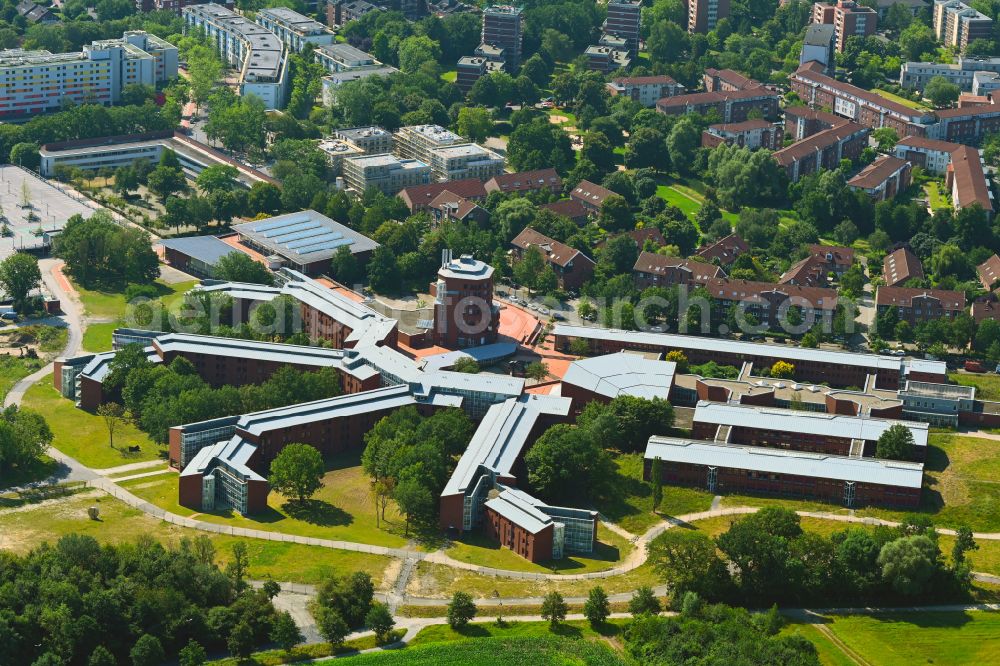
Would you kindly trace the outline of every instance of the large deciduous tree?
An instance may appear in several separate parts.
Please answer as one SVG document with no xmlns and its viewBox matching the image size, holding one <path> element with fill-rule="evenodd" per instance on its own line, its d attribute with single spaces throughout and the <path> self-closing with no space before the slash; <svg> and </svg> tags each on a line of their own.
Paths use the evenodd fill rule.
<svg viewBox="0 0 1000 666">
<path fill-rule="evenodd" d="M 315 447 L 305 444 L 291 444 L 284 447 L 271 464 L 269 482 L 274 489 L 285 495 L 294 497 L 297 502 L 302 503 L 323 486 L 322 481 L 324 469 L 322 456 Z"/>
</svg>

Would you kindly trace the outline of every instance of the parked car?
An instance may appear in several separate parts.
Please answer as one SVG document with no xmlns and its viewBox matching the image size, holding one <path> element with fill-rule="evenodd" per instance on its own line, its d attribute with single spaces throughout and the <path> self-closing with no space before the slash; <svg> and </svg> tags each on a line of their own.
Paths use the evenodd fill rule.
<svg viewBox="0 0 1000 666">
<path fill-rule="evenodd" d="M 964 364 L 964 369 L 968 372 L 978 373 L 982 373 L 986 372 L 986 370 L 980 361 L 971 360 L 967 360 Z"/>
</svg>

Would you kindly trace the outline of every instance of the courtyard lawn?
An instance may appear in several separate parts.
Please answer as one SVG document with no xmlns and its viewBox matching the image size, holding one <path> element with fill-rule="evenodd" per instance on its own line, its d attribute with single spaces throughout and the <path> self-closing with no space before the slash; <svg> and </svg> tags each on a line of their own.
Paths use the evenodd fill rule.
<svg viewBox="0 0 1000 666">
<path fill-rule="evenodd" d="M 869 616 L 831 616 L 825 626 L 851 650 L 860 655 L 869 663 L 881 666 L 908 666 L 919 663 L 940 666 L 967 664 L 997 664 L 1000 653 L 1000 612 L 921 612 L 877 614 Z"/>
<path fill-rule="evenodd" d="M 120 322 L 109 322 L 105 323 L 96 323 L 87 325 L 83 336 L 82 345 L 84 350 L 90 352 L 99 352 L 110 351 L 112 348 L 112 334 L 115 329 L 121 327 Z"/>
<path fill-rule="evenodd" d="M 707 511 L 711 506 L 713 495 L 704 490 L 667 485 L 663 485 L 663 498 L 657 513 L 652 510 L 651 486 L 642 480 L 643 459 L 641 453 L 619 455 L 615 460 L 618 470 L 608 497 L 596 506 L 603 516 L 635 535 L 640 535 L 667 517 Z"/>
<path fill-rule="evenodd" d="M 224 536 L 178 527 L 156 519 L 109 496 L 71 498 L 63 502 L 0 515 L 0 549 L 23 553 L 36 548 L 44 542 L 53 543 L 65 534 L 78 533 L 91 536 L 103 543 L 133 542 L 141 536 L 147 535 L 167 545 L 177 545 L 181 539 L 207 535 L 216 547 L 216 560 L 223 566 L 231 557 L 232 545 L 239 541 L 247 543 L 250 559 L 249 576 L 254 579 L 271 578 L 277 581 L 317 585 L 333 574 L 364 570 L 371 575 L 377 587 L 383 587 L 394 577 L 399 565 L 397 560 L 389 557 L 280 542 Z M 94 522 L 87 517 L 87 509 L 92 506 L 99 507 L 100 519 Z"/>
<path fill-rule="evenodd" d="M 924 190 L 928 198 L 928 203 L 932 211 L 940 209 L 951 209 L 949 195 L 943 192 L 940 185 L 937 181 L 932 181 L 924 184 Z"/>
<path fill-rule="evenodd" d="M 100 469 L 113 467 L 128 463 L 155 459 L 165 455 L 165 447 L 160 447 L 144 433 L 130 423 L 123 424 L 115 436 L 115 449 L 109 445 L 108 432 L 102 417 L 87 412 L 76 407 L 74 401 L 62 397 L 54 388 L 51 374 L 38 381 L 26 392 L 22 405 L 44 415 L 54 436 L 52 446 L 89 467 Z M 129 454 L 125 450 L 130 446 L 140 446 L 139 452 Z"/>
<path fill-rule="evenodd" d="M 1000 400 L 1000 375 L 992 374 L 978 374 L 959 372 L 948 374 L 948 376 L 951 381 L 964 386 L 972 386 L 976 388 L 976 399 L 991 401 L 994 400 Z"/>
<path fill-rule="evenodd" d="M 329 469 L 323 480 L 324 486 L 302 507 L 273 491 L 269 494 L 267 511 L 248 516 L 229 510 L 200 513 L 178 505 L 178 475 L 169 474 L 123 482 L 121 486 L 134 494 L 166 510 L 185 516 L 197 515 L 199 520 L 239 527 L 336 540 L 342 540 L 391 547 L 401 547 L 408 541 L 404 536 L 404 522 L 392 502 L 387 510 L 385 529 L 376 527 L 375 507 L 368 479 L 359 464 L 359 454 L 353 453 L 328 461 Z"/>
<path fill-rule="evenodd" d="M 78 292 L 87 316 L 98 319 L 119 319 L 126 313 L 126 300 L 123 292 L 111 292 L 86 289 L 74 282 L 74 287 Z M 182 294 L 197 284 L 197 281 L 189 281 L 172 284 L 167 284 L 158 278 L 154 283 L 160 296 L 168 306 L 180 298 Z"/>
<path fill-rule="evenodd" d="M 933 432 L 930 439 L 925 466 L 924 483 L 920 506 L 914 511 L 897 510 L 874 507 L 862 507 L 855 510 L 855 516 L 874 517 L 897 521 L 912 513 L 926 514 L 940 527 L 952 528 L 965 525 L 978 532 L 1000 532 L 1000 485 L 995 480 L 1000 477 L 1000 448 L 997 441 L 944 432 Z M 816 501 L 787 499 L 774 497 L 724 494 L 721 506 L 784 506 L 793 510 L 822 511 L 844 515 L 849 511 L 841 505 Z"/>
<path fill-rule="evenodd" d="M 531 572 L 574 574 L 605 570 L 613 567 L 624 559 L 633 549 L 633 545 L 620 535 L 600 525 L 598 531 L 598 542 L 593 553 L 587 554 L 567 553 L 565 558 L 540 564 L 533 563 L 478 532 L 473 532 L 456 542 L 446 552 L 450 557 L 461 561 L 494 568 Z"/>
</svg>

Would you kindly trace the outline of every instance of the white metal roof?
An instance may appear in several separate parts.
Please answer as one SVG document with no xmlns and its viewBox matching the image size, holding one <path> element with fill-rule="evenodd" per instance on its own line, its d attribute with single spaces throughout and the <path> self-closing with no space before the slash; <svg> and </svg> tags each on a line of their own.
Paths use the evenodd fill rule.
<svg viewBox="0 0 1000 666">
<path fill-rule="evenodd" d="M 648 359 L 638 355 L 623 352 L 578 360 L 571 363 L 562 381 L 611 398 L 621 395 L 628 395 L 648 399 L 656 397 L 666 399 L 672 386 L 677 364 L 673 362 Z"/>
<path fill-rule="evenodd" d="M 893 425 L 902 425 L 909 429 L 916 445 L 926 447 L 928 442 L 929 426 L 925 423 L 859 416 L 842 415 L 820 412 L 702 401 L 698 401 L 693 419 L 695 423 L 707 423 L 719 425 L 766 429 L 790 433 L 830 436 L 875 441 Z"/>
<path fill-rule="evenodd" d="M 910 488 L 921 488 L 924 464 L 864 458 L 844 457 L 779 449 L 730 445 L 721 443 L 654 436 L 649 440 L 645 453 L 645 459 L 659 458 L 664 461 L 781 474 L 867 483 Z"/>
<path fill-rule="evenodd" d="M 524 500 L 519 495 L 512 493 L 508 490 L 504 490 L 496 497 L 485 502 L 485 506 L 501 515 L 528 532 L 536 534 L 554 523 L 553 519 L 541 511 L 532 503 Z"/>
<path fill-rule="evenodd" d="M 241 417 L 237 423 L 237 428 L 252 435 L 258 436 L 265 432 L 273 431 L 308 423 L 384 410 L 400 408 L 417 402 L 405 386 L 400 385 L 340 396 L 247 414 Z"/>
<path fill-rule="evenodd" d="M 904 367 L 904 360 L 898 357 L 810 348 L 739 341 L 677 334 L 631 331 L 565 324 L 557 324 L 554 328 L 554 335 L 626 342 L 677 349 L 696 349 L 701 351 L 764 356 L 786 359 L 792 361 L 799 360 L 823 363 L 868 367 L 875 369 L 892 369 L 899 370 Z M 922 371 L 945 374 L 946 368 L 944 362 L 909 359 L 905 363 Z"/>
<path fill-rule="evenodd" d="M 538 418 L 543 414 L 565 416 L 569 414 L 571 399 L 544 395 L 528 394 L 491 406 L 480 423 L 442 493 L 446 495 L 464 493 L 476 477 L 478 469 L 482 465 L 500 475 L 508 475 L 522 450 Z"/>
</svg>

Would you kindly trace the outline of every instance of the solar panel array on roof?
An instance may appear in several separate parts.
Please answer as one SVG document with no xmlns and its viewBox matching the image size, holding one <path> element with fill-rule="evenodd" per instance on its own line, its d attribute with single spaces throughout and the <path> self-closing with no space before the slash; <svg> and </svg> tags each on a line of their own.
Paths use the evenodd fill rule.
<svg viewBox="0 0 1000 666">
<path fill-rule="evenodd" d="M 340 247 L 349 246 L 352 253 L 369 252 L 379 245 L 374 241 L 314 211 L 303 211 L 266 220 L 238 225 L 233 228 L 247 239 L 265 248 L 267 252 L 290 258 L 303 263 L 313 263 L 332 255 Z"/>
</svg>

